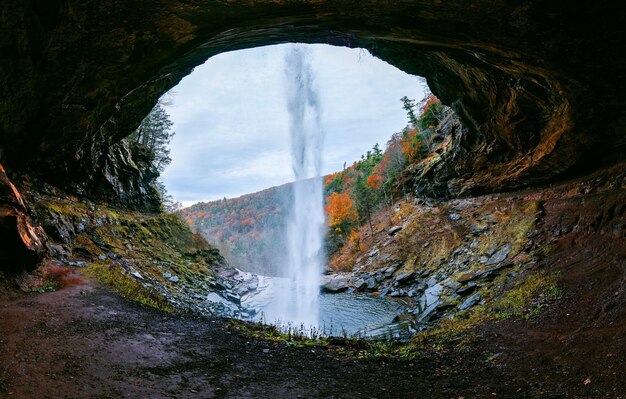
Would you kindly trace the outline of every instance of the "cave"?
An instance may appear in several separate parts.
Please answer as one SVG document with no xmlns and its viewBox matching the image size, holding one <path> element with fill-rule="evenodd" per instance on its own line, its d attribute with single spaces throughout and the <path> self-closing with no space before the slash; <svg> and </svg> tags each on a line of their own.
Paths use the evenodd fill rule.
<svg viewBox="0 0 626 399">
<path fill-rule="evenodd" d="M 119 183 L 110 167 L 122 154 L 116 143 L 134 129 L 162 95 L 209 57 L 220 52 L 284 42 L 324 43 L 368 49 L 372 54 L 412 74 L 425 77 L 434 93 L 459 113 L 469 130 L 463 142 L 466 151 L 450 194 L 458 195 L 518 188 L 587 172 L 624 158 L 624 57 L 614 51 L 625 35 L 621 17 L 608 5 L 579 5 L 532 2 L 517 6 L 506 2 L 433 4 L 429 2 L 405 1 L 383 6 L 375 2 L 364 2 L 356 6 L 350 2 L 223 2 L 165 1 L 150 5 L 138 1 L 97 5 L 81 2 L 51 2 L 41 7 L 22 1 L 3 5 L 2 113 L 0 162 L 13 172 L 33 173 L 54 184 L 113 198 L 113 181 Z M 116 188 L 124 190 L 121 201 L 139 202 L 141 178 L 136 176 L 134 184 Z"/>
<path fill-rule="evenodd" d="M 102 203 L 134 214 L 113 232 L 117 241 L 120 231 L 154 229 L 162 238 L 173 232 L 196 243 L 189 230 L 176 221 L 148 218 L 160 211 L 149 155 L 123 141 L 152 109 L 160 97 L 210 57 L 225 52 L 280 43 L 317 43 L 367 49 L 371 54 L 411 74 L 425 77 L 433 93 L 456 112 L 463 123 L 451 162 L 430 172 L 423 183 L 435 183 L 428 195 L 442 201 L 469 201 L 487 195 L 501 196 L 511 204 L 541 196 L 533 213 L 541 218 L 542 233 L 528 232 L 528 240 L 541 235 L 552 246 L 544 251 L 544 267 L 557 269 L 569 294 L 561 313 L 551 313 L 539 322 L 509 322 L 504 338 L 497 324 L 491 324 L 479 334 L 480 342 L 494 352 L 505 346 L 503 359 L 511 368 L 482 367 L 491 380 L 473 393 L 495 392 L 498 379 L 510 381 L 505 397 L 519 397 L 544 358 L 564 373 L 562 389 L 579 396 L 616 397 L 626 394 L 620 386 L 625 362 L 623 332 L 626 321 L 626 283 L 624 279 L 626 114 L 626 55 L 620 50 L 626 37 L 626 19 L 613 3 L 475 1 L 311 1 L 247 0 L 217 1 L 181 0 L 92 2 L 77 0 L 50 0 L 44 4 L 29 0 L 3 2 L 0 17 L 0 166 L 0 252 L 0 268 L 23 279 L 44 259 L 65 255 L 63 247 L 46 245 L 46 224 L 38 205 L 43 201 L 39 191 L 87 201 L 76 221 L 62 221 L 61 226 L 78 225 Z M 438 354 L 426 359 L 436 366 L 439 358 L 463 365 L 497 364 L 499 352 L 484 361 L 484 355 L 473 351 L 471 357 L 461 359 Z M 187 248 L 182 240 L 174 241 L 187 260 L 208 259 L 219 262 L 220 255 L 208 247 Z M 611 366 L 596 377 L 593 363 L 584 358 L 608 341 L 616 350 L 598 355 Z M 176 328 L 176 318 L 155 317 L 154 328 Z M 527 342 L 534 343 L 540 355 L 525 365 Z M 311 385 L 295 391 L 282 381 L 284 395 L 308 393 Z M 539 396 L 552 382 L 549 369 L 542 385 L 530 394 Z M 54 231 L 64 239 L 77 233 L 73 227 Z M 29 313 L 40 314 L 47 305 L 24 305 Z M 99 294 L 104 304 L 120 310 L 120 303 Z M 419 390 L 432 393 L 428 380 L 419 378 Z M 392 387 L 398 396 L 410 391 L 403 384 Z M 454 381 L 442 392 L 459 396 Z M 117 214 L 111 210 L 102 223 L 117 222 Z M 230 335 L 221 335 L 224 342 L 238 345 Z M 0 393 L 4 393 L 4 376 L 0 367 Z M 51 330 L 45 322 L 29 329 Z M 94 245 L 82 242 L 84 252 L 89 254 Z M 563 356 L 554 351 L 573 344 Z M 355 370 L 375 373 L 369 365 Z M 304 357 L 314 363 L 317 357 L 308 353 Z M 259 353 L 268 354 L 270 349 L 259 346 Z M 104 363 L 115 360 L 103 354 Z M 580 317 L 569 322 L 570 313 Z M 108 252 L 97 252 L 106 259 Z"/>
</svg>

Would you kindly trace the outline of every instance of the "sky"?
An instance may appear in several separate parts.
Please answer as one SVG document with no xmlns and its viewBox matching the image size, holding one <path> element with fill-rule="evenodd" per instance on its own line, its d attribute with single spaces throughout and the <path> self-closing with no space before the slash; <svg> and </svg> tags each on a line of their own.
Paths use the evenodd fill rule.
<svg viewBox="0 0 626 399">
<path fill-rule="evenodd" d="M 293 181 L 293 172 L 291 167 L 285 62 L 285 56 L 291 46 L 306 46 L 321 105 L 321 125 L 324 136 L 322 173 L 327 174 L 341 170 L 345 161 L 348 165 L 357 160 L 378 142 L 382 149 L 393 133 L 402 130 L 408 122 L 400 100 L 404 96 L 418 100 L 424 98 L 424 79 L 403 72 L 387 63 L 370 55 L 366 50 L 322 45 L 284 44 L 218 54 L 197 68 L 166 95 L 169 104 L 166 109 L 170 116 L 176 133 L 171 143 L 171 163 L 161 175 L 168 192 L 185 206 L 200 202 L 234 197 Z"/>
</svg>

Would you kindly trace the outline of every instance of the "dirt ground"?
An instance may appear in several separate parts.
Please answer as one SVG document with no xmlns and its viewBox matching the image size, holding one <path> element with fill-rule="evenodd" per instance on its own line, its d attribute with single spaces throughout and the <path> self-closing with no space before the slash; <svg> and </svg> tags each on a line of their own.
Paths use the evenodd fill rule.
<svg viewBox="0 0 626 399">
<path fill-rule="evenodd" d="M 167 314 L 127 301 L 81 277 L 78 267 L 64 277 L 64 289 L 46 293 L 13 293 L 0 282 L 0 398 L 376 398 L 561 398 L 626 399 L 626 247 L 624 190 L 565 197 L 558 192 L 543 203 L 545 240 L 553 243 L 539 267 L 559 273 L 563 297 L 535 317 L 487 322 L 470 333 L 472 338 L 461 345 L 434 345 L 415 360 L 379 357 L 362 358 L 341 354 L 338 347 L 305 348 L 248 338 L 231 327 L 227 320 L 198 317 L 188 314 Z"/>
<path fill-rule="evenodd" d="M 578 324 L 548 323 L 553 318 L 548 311 L 541 320 L 509 322 L 488 326 L 479 332 L 473 345 L 460 349 L 444 350 L 435 347 L 418 360 L 386 359 L 360 359 L 338 354 L 337 350 L 321 348 L 297 348 L 269 342 L 252 340 L 229 328 L 225 320 L 194 317 L 190 315 L 166 314 L 126 301 L 86 280 L 69 276 L 74 284 L 55 292 L 39 294 L 23 294 L 0 301 L 0 397 L 7 398 L 462 398 L 496 397 L 509 398 L 626 398 L 625 324 L 607 326 L 601 330 L 574 331 Z"/>
</svg>

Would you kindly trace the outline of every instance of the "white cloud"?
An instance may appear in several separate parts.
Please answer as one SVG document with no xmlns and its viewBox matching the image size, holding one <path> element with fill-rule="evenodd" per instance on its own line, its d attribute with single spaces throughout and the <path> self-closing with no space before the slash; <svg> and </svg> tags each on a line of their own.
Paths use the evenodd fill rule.
<svg viewBox="0 0 626 399">
<path fill-rule="evenodd" d="M 279 45 L 220 54 L 210 59 L 182 81 L 172 92 L 173 105 L 168 107 L 176 133 L 171 145 L 172 162 L 163 175 L 167 187 L 173 197 L 186 203 L 238 196 L 290 181 L 292 177 L 289 155 L 288 117 L 285 98 L 284 54 L 288 45 Z M 419 78 L 407 74 L 361 50 L 321 45 L 309 45 L 312 65 L 322 105 L 322 122 L 325 133 L 324 174 L 340 170 L 346 161 L 349 165 L 378 142 L 382 148 L 391 135 L 406 125 L 406 116 L 399 99 L 405 95 L 419 100 L 424 96 Z"/>
</svg>

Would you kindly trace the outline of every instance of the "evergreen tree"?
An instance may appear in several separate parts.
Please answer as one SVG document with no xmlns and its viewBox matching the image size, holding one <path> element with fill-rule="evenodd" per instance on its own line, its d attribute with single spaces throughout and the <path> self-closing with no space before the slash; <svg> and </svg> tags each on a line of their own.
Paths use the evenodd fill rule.
<svg viewBox="0 0 626 399">
<path fill-rule="evenodd" d="M 378 202 L 378 200 L 376 191 L 369 187 L 367 183 L 367 178 L 364 174 L 359 174 L 356 179 L 352 190 L 352 194 L 354 197 L 359 218 L 368 222 L 372 237 L 374 234 L 372 219 L 371 218 L 374 208 Z"/>
<path fill-rule="evenodd" d="M 171 130 L 173 123 L 169 118 L 169 116 L 161 104 L 159 102 L 141 123 L 137 130 L 130 135 L 129 138 L 144 146 L 152 149 L 154 156 L 154 166 L 159 172 L 163 172 L 166 166 L 171 162 L 169 144 L 175 133 Z"/>
<path fill-rule="evenodd" d="M 175 133 L 172 130 L 173 123 L 169 118 L 169 116 L 160 101 L 144 119 L 139 126 L 127 139 L 150 149 L 154 155 L 152 165 L 159 173 L 163 172 L 165 168 L 171 161 L 169 144 Z M 182 208 L 181 204 L 173 200 L 172 196 L 168 194 L 164 184 L 161 180 L 157 180 L 155 184 L 160 195 L 163 206 L 166 211 L 172 212 Z"/>
</svg>

